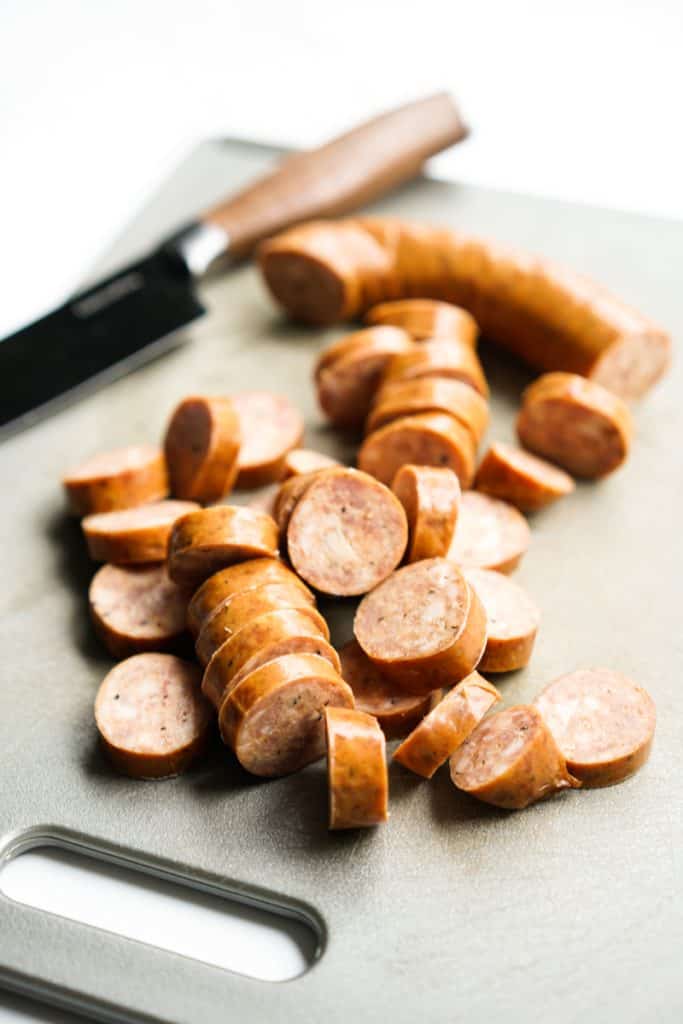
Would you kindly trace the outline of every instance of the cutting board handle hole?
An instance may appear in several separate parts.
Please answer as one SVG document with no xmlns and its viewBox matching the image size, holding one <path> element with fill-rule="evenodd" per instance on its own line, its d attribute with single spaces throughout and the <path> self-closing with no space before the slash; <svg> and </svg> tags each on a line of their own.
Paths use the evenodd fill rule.
<svg viewBox="0 0 683 1024">
<path fill-rule="evenodd" d="M 268 981 L 286 981 L 302 975 L 322 953 L 323 926 L 307 908 L 270 901 L 256 893 L 236 893 L 149 862 L 137 861 L 116 852 L 35 833 L 14 842 L 0 857 L 0 893 L 15 902 L 250 977 Z"/>
</svg>

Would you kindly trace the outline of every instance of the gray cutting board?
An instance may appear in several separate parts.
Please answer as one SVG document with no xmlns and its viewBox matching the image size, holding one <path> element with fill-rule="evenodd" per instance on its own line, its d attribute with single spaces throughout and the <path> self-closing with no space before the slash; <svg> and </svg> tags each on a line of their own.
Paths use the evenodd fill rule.
<svg viewBox="0 0 683 1024">
<path fill-rule="evenodd" d="M 3 489 L 1 529 L 0 848 L 4 857 L 49 836 L 246 898 L 271 899 L 313 918 L 322 933 L 322 955 L 306 975 L 284 984 L 251 980 L 0 899 L 0 980 L 51 999 L 84 1000 L 93 1017 L 124 1014 L 174 1022 L 403 1022 L 580 1021 L 679 1021 L 683 1015 L 682 916 L 681 728 L 683 705 L 680 615 L 683 544 L 681 540 L 681 364 L 637 410 L 638 437 L 628 466 L 604 483 L 579 485 L 576 494 L 534 519 L 532 546 L 517 577 L 537 598 L 545 614 L 532 666 L 500 682 L 509 703 L 530 699 L 546 681 L 577 666 L 603 664 L 630 674 L 653 693 L 660 721 L 652 760 L 637 777 L 613 789 L 569 794 L 514 815 L 496 811 L 455 792 L 444 769 L 430 784 L 391 766 L 391 822 L 373 831 L 327 834 L 324 764 L 279 781 L 261 782 L 246 776 L 217 741 L 211 756 L 187 777 L 153 785 L 115 776 L 99 752 L 92 717 L 93 696 L 109 664 L 92 635 L 86 615 L 86 589 L 92 570 L 75 525 L 65 517 L 58 479 L 62 468 L 99 448 L 159 438 L 169 411 L 184 393 L 260 387 L 284 391 L 306 411 L 308 444 L 350 456 L 320 420 L 310 382 L 312 357 L 338 330 L 322 333 L 283 323 L 252 267 L 244 267 L 205 288 L 212 314 L 190 330 L 189 344 L 5 443 L 0 449 Z M 377 208 L 473 230 L 552 256 L 599 278 L 681 335 L 683 224 L 423 180 Z M 266 166 L 274 155 L 267 149 L 239 143 L 214 143 L 195 151 L 126 232 L 106 263 L 117 262 Z M 485 348 L 493 395 L 493 436 L 508 439 L 526 371 Z M 331 614 L 336 641 L 349 637 L 351 607 L 341 604 Z"/>
</svg>

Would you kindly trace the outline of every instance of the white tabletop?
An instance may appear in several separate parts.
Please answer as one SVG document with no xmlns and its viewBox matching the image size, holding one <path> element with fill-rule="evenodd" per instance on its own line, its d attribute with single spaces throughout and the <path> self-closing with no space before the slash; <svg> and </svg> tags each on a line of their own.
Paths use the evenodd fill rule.
<svg viewBox="0 0 683 1024">
<path fill-rule="evenodd" d="M 350 0 L 334 4 L 320 0 L 191 0 L 60 0 L 3 0 L 0 39 L 0 226 L 0 336 L 63 299 L 157 184 L 194 143 L 207 136 L 234 135 L 290 145 L 310 146 L 385 108 L 434 90 L 451 89 L 473 129 L 471 138 L 437 160 L 439 172 L 461 181 L 670 217 L 683 217 L 683 147 L 680 140 L 680 101 L 683 94 L 683 4 L 678 0 L 576 0 L 562 5 L 544 0 L 419 0 Z M 72 1019 L 0 997 L 0 1021 Z"/>
</svg>

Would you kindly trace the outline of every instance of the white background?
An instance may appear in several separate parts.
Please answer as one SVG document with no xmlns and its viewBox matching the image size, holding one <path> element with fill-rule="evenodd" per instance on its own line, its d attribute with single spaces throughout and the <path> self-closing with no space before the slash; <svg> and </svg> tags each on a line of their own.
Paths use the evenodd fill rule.
<svg viewBox="0 0 683 1024">
<path fill-rule="evenodd" d="M 683 147 L 681 136 L 683 85 L 683 3 L 679 0 L 454 0 L 417 2 L 357 0 L 220 0 L 0 0 L 0 336 L 63 298 L 159 182 L 194 143 L 207 136 L 234 135 L 307 147 L 386 107 L 436 89 L 451 89 L 473 128 L 472 138 L 438 161 L 438 172 L 467 182 L 674 217 L 683 217 Z M 33 1019 L 0 1003 L 0 1021 Z"/>
</svg>

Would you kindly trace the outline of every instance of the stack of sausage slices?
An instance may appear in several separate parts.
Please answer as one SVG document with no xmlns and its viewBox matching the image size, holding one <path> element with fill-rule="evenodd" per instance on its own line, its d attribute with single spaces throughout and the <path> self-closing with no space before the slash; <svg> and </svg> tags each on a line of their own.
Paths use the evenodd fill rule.
<svg viewBox="0 0 683 1024">
<path fill-rule="evenodd" d="M 515 671 L 529 663 L 541 616 L 531 597 L 508 577 L 527 550 L 531 533 L 522 512 L 536 511 L 574 490 L 572 475 L 595 478 L 618 468 L 628 452 L 632 426 L 624 403 L 598 384 L 568 373 L 545 374 L 524 393 L 517 430 L 524 449 L 494 442 L 476 466 L 478 448 L 488 424 L 488 386 L 476 351 L 478 327 L 467 311 L 445 303 L 417 299 L 385 303 L 369 311 L 366 326 L 327 347 L 313 371 L 321 408 L 335 426 L 364 434 L 356 470 L 300 445 L 303 420 L 285 397 L 263 392 L 186 399 L 173 411 L 162 448 L 143 445 L 100 454 L 65 475 L 64 485 L 93 559 L 104 562 L 89 586 L 94 628 L 118 665 L 103 679 L 94 712 L 104 747 L 116 768 L 138 778 L 162 778 L 182 772 L 205 749 L 217 714 L 220 735 L 247 771 L 268 778 L 292 773 L 327 753 L 331 829 L 374 825 L 388 818 L 388 779 L 385 740 L 400 740 L 392 759 L 428 779 L 447 761 L 456 787 L 501 808 L 517 809 L 566 788 L 612 784 L 632 774 L 647 760 L 655 728 L 655 706 L 645 690 L 607 668 L 576 671 L 546 686 L 534 703 L 489 714 L 502 695 L 483 675 Z M 357 600 L 353 640 L 337 652 L 315 596 Z M 222 503 L 233 487 L 251 488 L 272 486 L 248 506 Z"/>
</svg>

